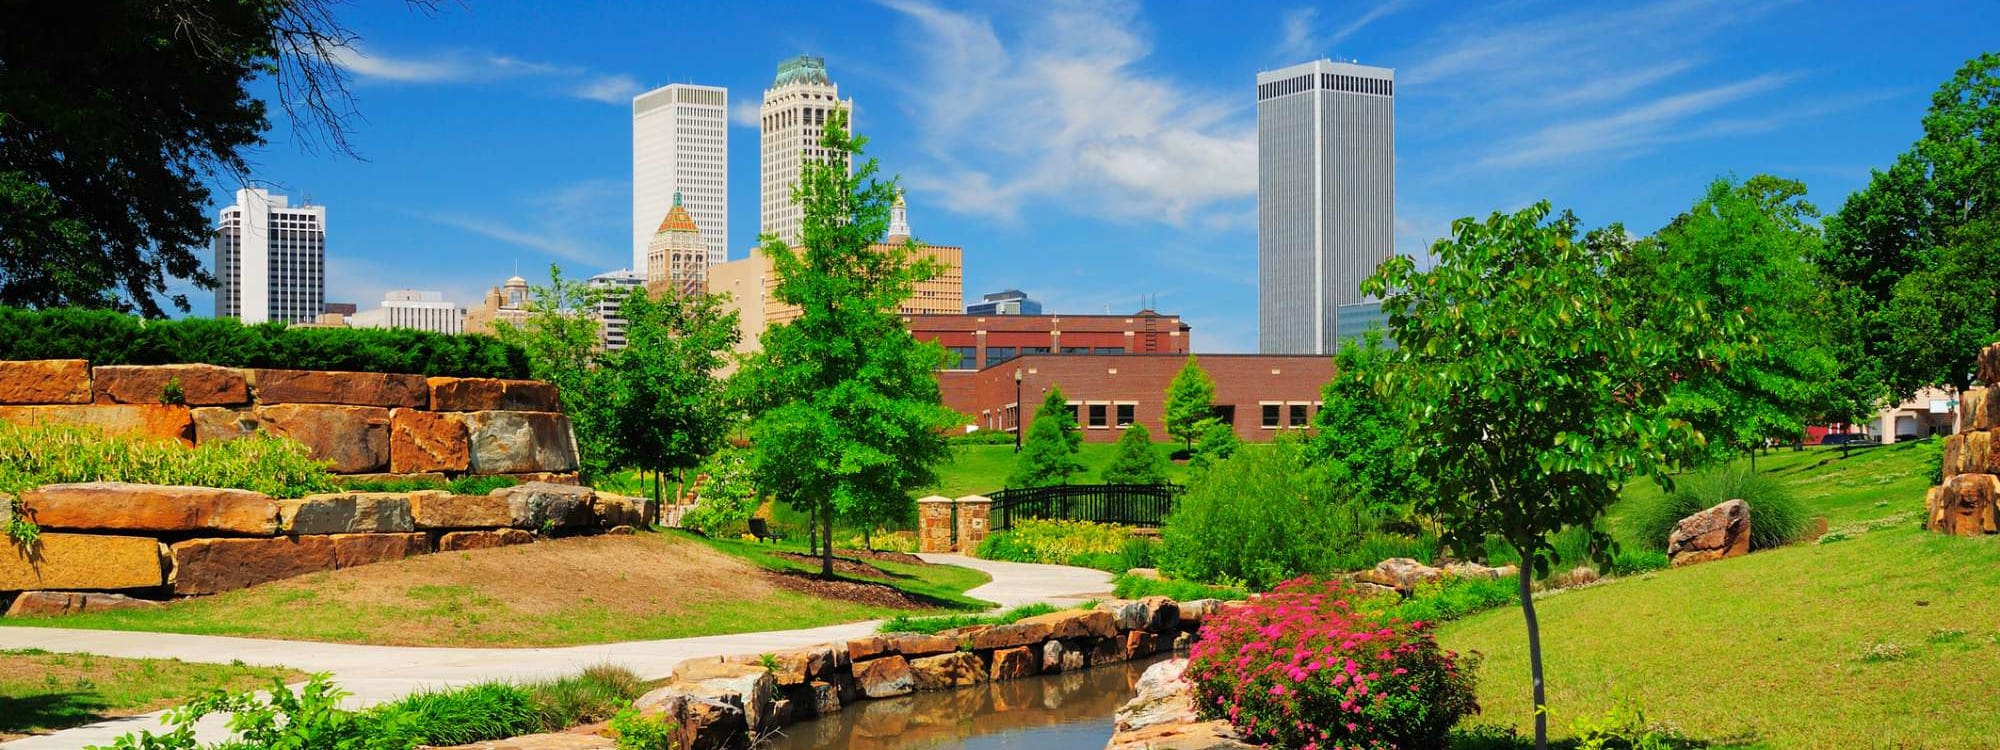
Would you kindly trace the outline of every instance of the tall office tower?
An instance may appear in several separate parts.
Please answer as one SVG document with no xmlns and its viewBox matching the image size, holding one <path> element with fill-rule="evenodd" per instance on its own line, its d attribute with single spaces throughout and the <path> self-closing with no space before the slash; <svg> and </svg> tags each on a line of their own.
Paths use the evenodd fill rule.
<svg viewBox="0 0 2000 750">
<path fill-rule="evenodd" d="M 263 189 L 247 188 L 236 192 L 236 204 L 221 209 L 214 239 L 216 288 L 215 317 L 235 318 L 245 323 L 281 322 L 310 324 L 324 311 L 325 298 L 326 207 L 320 206 L 290 207 L 286 196 L 272 195 Z"/>
<path fill-rule="evenodd" d="M 772 87 L 765 90 L 760 115 L 761 145 L 760 232 L 775 234 L 789 246 L 798 245 L 802 213 L 791 196 L 806 160 L 822 160 L 827 156 L 820 143 L 828 117 L 836 110 L 848 112 L 851 132 L 852 100 L 840 101 L 837 86 L 829 80 L 823 58 L 800 56 L 781 62 Z"/>
<path fill-rule="evenodd" d="M 442 292 L 419 290 L 393 290 L 386 293 L 379 307 L 371 310 L 358 312 L 348 317 L 349 325 L 356 328 L 404 328 L 448 334 L 464 333 L 466 310 L 445 299 Z"/>
<path fill-rule="evenodd" d="M 600 296 L 595 308 L 590 314 L 600 322 L 600 346 L 607 350 L 620 350 L 626 346 L 627 319 L 622 315 L 622 303 L 631 287 L 643 287 L 647 278 L 642 274 L 625 269 L 621 269 L 596 275 L 586 280 L 588 286 L 599 290 Z"/>
<path fill-rule="evenodd" d="M 682 194 L 676 191 L 672 205 L 649 243 L 645 277 L 647 290 L 655 293 L 667 290 L 684 295 L 700 293 L 705 287 L 709 256 L 703 244 L 699 227 L 682 203 Z"/>
<path fill-rule="evenodd" d="M 1260 351 L 1269 354 L 1331 354 L 1338 348 L 1338 307 L 1366 302 L 1358 284 L 1393 252 L 1394 165 L 1394 75 L 1391 69 L 1320 60 L 1257 75 L 1259 183 L 1259 273 Z"/>
<path fill-rule="evenodd" d="M 685 196 L 688 211 L 699 225 L 711 264 L 727 261 L 727 177 L 728 105 L 726 88 L 688 84 L 673 84 L 638 95 L 633 101 L 633 193 L 632 238 L 633 271 L 646 274 L 647 249 L 656 229 L 665 218 L 670 196 L 678 192 Z"/>
</svg>

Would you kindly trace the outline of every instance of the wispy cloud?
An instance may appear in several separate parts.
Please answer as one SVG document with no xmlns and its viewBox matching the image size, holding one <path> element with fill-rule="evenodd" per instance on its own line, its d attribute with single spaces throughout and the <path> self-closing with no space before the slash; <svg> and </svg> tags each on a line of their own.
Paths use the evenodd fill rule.
<svg viewBox="0 0 2000 750">
<path fill-rule="evenodd" d="M 729 116 L 732 123 L 740 127 L 757 128 L 761 126 L 761 104 L 757 101 L 745 99 L 739 99 L 731 104 L 729 110 Z"/>
<path fill-rule="evenodd" d="M 1488 166 L 1516 167 L 1545 163 L 1588 154 L 1615 152 L 1656 144 L 1668 138 L 1687 137 L 1668 130 L 1689 119 L 1751 96 L 1775 89 L 1798 77 L 1790 74 L 1769 74 L 1737 82 L 1668 96 L 1604 116 L 1552 124 L 1513 142 L 1481 162 Z"/>
<path fill-rule="evenodd" d="M 355 45 L 335 50 L 334 62 L 361 80 L 393 84 L 479 84 L 521 79 L 539 79 L 549 84 L 555 93 L 587 100 L 624 105 L 644 87 L 630 75 L 595 72 L 586 67 L 531 61 L 505 55 L 459 51 L 437 51 L 422 55 L 396 56 Z"/>
<path fill-rule="evenodd" d="M 930 163 L 909 171 L 912 190 L 937 196 L 951 211 L 1012 218 L 1030 201 L 1049 201 L 1076 211 L 1183 224 L 1215 204 L 1251 198 L 1256 190 L 1255 127 L 1234 92 L 1204 91 L 1139 70 L 1152 51 L 1133 6 L 1125 3 L 1056 3 L 1004 37 L 989 17 L 942 8 L 920 0 L 882 0 L 918 27 L 907 43 L 917 74 L 904 92 Z"/>
<path fill-rule="evenodd" d="M 1282 20 L 1280 41 L 1277 46 L 1278 63 L 1289 64 L 1326 57 L 1335 51 L 1338 45 L 1357 34 L 1373 23 L 1402 10 L 1410 5 L 1410 0 L 1381 0 L 1333 31 L 1323 34 L 1318 31 L 1320 16 L 1317 8 L 1310 6 L 1297 8 L 1287 12 Z"/>
<path fill-rule="evenodd" d="M 629 195 L 629 183 L 612 180 L 588 180 L 559 187 L 527 197 L 507 218 L 445 211 L 418 212 L 420 218 L 514 246 L 540 251 L 552 257 L 581 264 L 586 268 L 599 269 L 622 263 L 626 247 L 614 241 L 627 230 L 626 214 L 603 211 L 604 205 L 616 205 L 620 195 Z"/>
</svg>

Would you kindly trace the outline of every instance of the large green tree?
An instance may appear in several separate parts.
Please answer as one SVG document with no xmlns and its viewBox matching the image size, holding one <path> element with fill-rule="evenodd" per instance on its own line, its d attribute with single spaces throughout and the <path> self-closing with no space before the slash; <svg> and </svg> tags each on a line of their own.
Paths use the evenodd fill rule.
<svg viewBox="0 0 2000 750">
<path fill-rule="evenodd" d="M 856 163 L 866 139 L 848 135 L 846 114 L 835 111 L 819 144 L 827 156 L 806 162 L 791 197 L 801 212 L 799 248 L 767 235 L 761 249 L 773 262 L 775 300 L 799 308 L 798 318 L 765 331 L 761 350 L 740 370 L 754 413 L 749 431 L 756 452 L 755 473 L 760 488 L 812 517 L 830 542 L 837 512 L 870 518 L 889 515 L 883 508 L 913 508 L 912 490 L 935 483 L 934 464 L 949 457 L 943 431 L 963 423 L 964 417 L 943 406 L 934 370 L 945 363 L 943 348 L 911 337 L 896 309 L 919 281 L 936 270 L 918 256 L 916 243 L 877 244 L 886 232 L 896 185 L 878 180 L 875 160 Z M 831 543 L 822 547 L 822 576 L 833 577 Z"/>
<path fill-rule="evenodd" d="M 1644 330 L 1630 324 L 1641 295 L 1629 277 L 1613 272 L 1623 260 L 1605 244 L 1581 242 L 1573 215 L 1552 218 L 1544 201 L 1518 213 L 1454 221 L 1451 235 L 1430 247 L 1435 266 L 1420 272 L 1409 256 L 1391 257 L 1363 285 L 1363 291 L 1381 298 L 1396 342 L 1384 386 L 1392 398 L 1410 411 L 1414 425 L 1405 444 L 1416 472 L 1431 484 L 1417 510 L 1442 524 L 1444 542 L 1462 552 L 1481 550 L 1490 534 L 1506 541 L 1525 563 L 1518 594 L 1527 629 L 1538 747 L 1547 747 L 1541 640 L 1527 570 L 1546 571 L 1555 557 L 1549 538 L 1565 527 L 1590 528 L 1632 477 L 1659 471 L 1680 444 L 1701 440 L 1690 424 L 1665 415 L 1666 395 L 1673 380 L 1694 371 L 1723 365 L 1736 346 L 1728 340 L 1700 340 L 1735 332 L 1729 315 L 1711 315 L 1703 299 L 1653 313 L 1663 317 Z"/>
<path fill-rule="evenodd" d="M 531 286 L 526 304 L 527 315 L 521 322 L 498 321 L 495 333 L 504 342 L 520 348 L 527 356 L 532 377 L 556 385 L 563 408 L 576 434 L 582 471 L 586 477 L 602 477 L 628 460 L 617 437 L 619 388 L 615 379 L 600 366 L 601 324 L 593 314 L 603 293 L 581 281 L 565 278 L 559 265 L 551 264 L 549 283 Z"/>
<path fill-rule="evenodd" d="M 1414 469 L 1413 460 L 1403 449 L 1411 425 L 1407 409 L 1390 401 L 1382 391 L 1391 350 L 1384 346 L 1382 331 L 1370 329 L 1361 339 L 1347 339 L 1335 355 L 1335 376 L 1322 388 L 1322 408 L 1313 416 L 1314 433 L 1306 442 L 1303 454 L 1312 463 L 1324 469 L 1327 479 L 1366 510 L 1369 516 L 1392 524 L 1413 522 L 1411 512 L 1418 498 L 1428 492 L 1427 482 Z"/>
<path fill-rule="evenodd" d="M 1215 383 L 1200 366 L 1196 357 L 1191 354 L 1182 368 L 1170 382 L 1164 406 L 1163 424 L 1170 437 L 1182 441 L 1191 452 L 1195 441 L 1202 436 L 1199 423 L 1214 416 Z"/>
<path fill-rule="evenodd" d="M 1167 479 L 1167 460 L 1152 443 L 1149 430 L 1142 424 L 1135 422 L 1127 427 L 1117 444 L 1113 459 L 1103 472 L 1102 478 L 1105 483 L 1151 485 L 1164 484 Z"/>
<path fill-rule="evenodd" d="M 656 296 L 642 288 L 633 288 L 621 303 L 621 315 L 626 321 L 626 347 L 604 356 L 604 373 L 614 379 L 617 391 L 616 434 L 629 464 L 655 471 L 654 498 L 660 499 L 659 475 L 671 474 L 684 483 L 683 471 L 696 466 L 718 448 L 735 419 L 724 397 L 724 383 L 716 374 L 739 339 L 737 313 L 725 311 L 721 295 L 703 293 L 683 294 L 669 289 Z"/>
<path fill-rule="evenodd" d="M 1060 388 L 1051 386 L 1031 423 L 1021 451 L 1015 460 L 1015 467 L 1007 481 L 1008 487 L 1034 487 L 1067 484 L 1070 477 L 1086 469 L 1079 457 L 1082 439 L 1079 427 Z"/>
</svg>

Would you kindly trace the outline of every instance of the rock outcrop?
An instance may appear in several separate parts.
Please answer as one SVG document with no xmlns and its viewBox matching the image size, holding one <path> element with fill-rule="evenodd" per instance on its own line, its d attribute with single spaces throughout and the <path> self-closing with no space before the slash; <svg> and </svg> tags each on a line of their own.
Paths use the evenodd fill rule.
<svg viewBox="0 0 2000 750">
<path fill-rule="evenodd" d="M 1667 552 L 1673 566 L 1677 567 L 1744 555 L 1750 551 L 1751 521 L 1749 506 L 1743 500 L 1736 499 L 1724 502 L 1683 519 L 1676 526 L 1670 536 Z"/>
</svg>

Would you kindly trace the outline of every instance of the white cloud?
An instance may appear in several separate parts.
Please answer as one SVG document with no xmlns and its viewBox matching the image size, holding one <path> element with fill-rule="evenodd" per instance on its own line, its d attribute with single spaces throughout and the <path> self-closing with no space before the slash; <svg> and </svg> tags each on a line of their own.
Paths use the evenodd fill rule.
<svg viewBox="0 0 2000 750">
<path fill-rule="evenodd" d="M 1684 121 L 1748 97 L 1773 90 L 1794 79 L 1794 75 L 1768 74 L 1738 82 L 1665 97 L 1603 116 L 1554 124 L 1516 140 L 1481 162 L 1488 166 L 1516 167 L 1550 162 L 1599 152 L 1617 152 L 1689 136 L 1686 132 L 1677 132 Z"/>
<path fill-rule="evenodd" d="M 1310 6 L 1293 9 L 1286 13 L 1282 21 L 1280 41 L 1277 46 L 1277 59 L 1280 64 L 1287 65 L 1324 58 L 1335 51 L 1337 46 L 1375 22 L 1408 7 L 1410 0 L 1384 0 L 1375 4 L 1339 28 L 1323 36 L 1317 32 L 1318 9 Z"/>
<path fill-rule="evenodd" d="M 572 90 L 572 95 L 580 98 L 612 104 L 629 104 L 636 95 L 643 91 L 643 86 L 634 78 L 620 74 L 596 76 Z"/>
<path fill-rule="evenodd" d="M 761 104 L 755 100 L 739 99 L 731 104 L 729 114 L 731 122 L 737 126 L 749 128 L 759 128 L 761 124 Z"/>
<path fill-rule="evenodd" d="M 602 211 L 604 205 L 615 205 L 620 196 L 629 196 L 629 183 L 612 180 L 589 180 L 563 186 L 529 197 L 518 210 L 508 214 L 506 218 L 449 212 L 419 212 L 418 217 L 504 243 L 545 253 L 556 258 L 580 264 L 591 273 L 625 262 L 627 247 L 614 241 L 628 231 L 626 214 Z"/>
<path fill-rule="evenodd" d="M 387 55 L 353 45 L 335 50 L 334 63 L 362 80 L 394 84 L 472 84 L 521 79 L 539 79 L 549 82 L 556 93 L 577 98 L 623 105 L 644 88 L 637 80 L 628 75 L 597 73 L 583 67 L 530 61 L 504 55 L 451 51 L 440 51 L 421 56 L 400 57 Z"/>
<path fill-rule="evenodd" d="M 921 0 L 882 0 L 917 26 L 907 45 L 916 70 L 904 92 L 930 163 L 906 171 L 910 186 L 958 212 L 1014 218 L 1029 201 L 1051 201 L 1072 210 L 1184 224 L 1217 204 L 1253 198 L 1256 188 L 1255 127 L 1238 91 L 1204 91 L 1143 71 L 1152 46 L 1141 34 L 1135 8 L 1125 3 L 1059 3 L 1046 9 L 1004 40 L 991 18 L 938 7 Z"/>
</svg>

